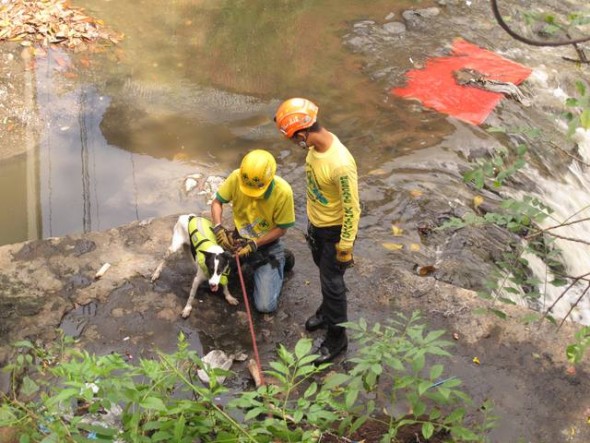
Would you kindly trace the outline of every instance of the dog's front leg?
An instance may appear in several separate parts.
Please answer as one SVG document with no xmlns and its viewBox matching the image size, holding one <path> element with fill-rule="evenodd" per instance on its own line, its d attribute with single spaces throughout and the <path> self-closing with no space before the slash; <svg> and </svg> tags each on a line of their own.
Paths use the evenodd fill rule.
<svg viewBox="0 0 590 443">
<path fill-rule="evenodd" d="M 226 301 L 231 305 L 235 305 L 239 304 L 239 301 L 234 297 L 232 295 L 229 291 L 228 287 L 227 285 L 223 285 L 223 293 Z"/>
<path fill-rule="evenodd" d="M 198 288 L 201 283 L 206 280 L 205 276 L 203 274 L 199 268 L 199 270 L 193 281 L 190 292 L 189 297 L 185 306 L 182 312 L 182 318 L 188 318 L 192 310 L 192 304 L 196 294 Z"/>
<path fill-rule="evenodd" d="M 155 282 L 160 276 L 162 270 L 168 258 L 173 252 L 169 250 L 168 249 L 165 255 L 165 256 L 159 264 L 156 269 L 153 273 L 151 278 L 151 282 Z"/>
</svg>

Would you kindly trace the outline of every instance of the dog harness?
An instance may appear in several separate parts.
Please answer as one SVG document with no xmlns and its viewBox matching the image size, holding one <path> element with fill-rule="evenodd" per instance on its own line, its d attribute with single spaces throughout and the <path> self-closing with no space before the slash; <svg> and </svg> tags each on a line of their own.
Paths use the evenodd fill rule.
<svg viewBox="0 0 590 443">
<path fill-rule="evenodd" d="M 188 228 L 189 236 L 191 240 L 190 246 L 190 250 L 193 257 L 198 264 L 200 268 L 204 271 L 205 275 L 209 275 L 205 261 L 205 256 L 203 253 L 207 248 L 208 243 L 217 244 L 212 228 L 212 223 L 207 219 L 201 217 L 189 216 Z M 222 274 L 220 281 L 220 285 L 227 285 L 229 270 L 228 270 Z"/>
</svg>

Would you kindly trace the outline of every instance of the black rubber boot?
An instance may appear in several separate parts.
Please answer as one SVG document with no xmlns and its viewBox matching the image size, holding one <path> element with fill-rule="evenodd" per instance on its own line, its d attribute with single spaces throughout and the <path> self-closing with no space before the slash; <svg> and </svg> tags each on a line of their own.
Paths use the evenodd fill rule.
<svg viewBox="0 0 590 443">
<path fill-rule="evenodd" d="M 314 365 L 317 366 L 331 361 L 341 353 L 347 349 L 348 341 L 345 328 L 336 326 L 330 326 L 324 340 L 317 352 L 321 355 L 314 361 Z"/>
<path fill-rule="evenodd" d="M 314 331 L 318 329 L 326 328 L 327 324 L 326 320 L 322 314 L 318 312 L 317 312 L 313 316 L 309 317 L 305 323 L 305 329 L 310 332 Z"/>
<path fill-rule="evenodd" d="M 295 258 L 293 252 L 288 249 L 285 248 L 284 251 L 285 260 L 284 271 L 285 273 L 289 272 L 294 268 L 295 262 Z"/>
</svg>

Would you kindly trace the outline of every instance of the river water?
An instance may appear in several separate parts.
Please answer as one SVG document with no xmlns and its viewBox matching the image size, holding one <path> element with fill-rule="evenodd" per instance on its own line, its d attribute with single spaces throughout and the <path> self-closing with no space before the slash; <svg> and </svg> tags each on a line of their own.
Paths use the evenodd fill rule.
<svg viewBox="0 0 590 443">
<path fill-rule="evenodd" d="M 553 109 L 563 103 L 565 93 L 557 78 L 573 65 L 559 62 L 559 50 L 525 51 L 500 32 L 487 11 L 487 2 L 449 1 L 438 19 L 428 22 L 427 29 L 411 28 L 402 37 L 388 36 L 388 52 L 376 57 L 369 48 L 355 48 L 343 43 L 365 19 L 380 24 L 399 19 L 403 10 L 416 7 L 416 1 L 372 1 L 369 12 L 364 1 L 231 1 L 81 0 L 75 3 L 111 28 L 126 34 L 120 45 L 93 54 L 73 54 L 52 50 L 36 59 L 35 69 L 29 73 L 26 89 L 44 125 L 39 140 L 23 155 L 0 163 L 0 176 L 5 184 L 0 189 L 0 244 L 106 229 L 136 220 L 176 213 L 207 211 L 209 194 L 185 191 L 185 177 L 195 174 L 203 178 L 225 176 L 238 165 L 241 157 L 252 148 L 268 148 L 278 159 L 279 174 L 294 184 L 299 230 L 305 226 L 302 164 L 305 156 L 280 137 L 271 120 L 279 101 L 291 96 L 307 96 L 320 105 L 320 121 L 344 141 L 358 160 L 364 213 L 362 226 L 364 241 L 358 250 L 368 258 L 391 260 L 392 265 L 434 261 L 438 254 L 421 244 L 419 235 L 410 233 L 400 239 L 391 235 L 391 226 L 411 219 L 410 196 L 429 194 L 445 200 L 452 206 L 469 200 L 471 191 L 461 184 L 460 156 L 491 149 L 500 139 L 485 129 L 491 127 L 521 127 L 524 132 L 535 129 L 554 134 L 560 123 L 550 117 Z M 523 110 L 510 103 L 494 112 L 483 127 L 473 126 L 435 112 L 421 109 L 417 103 L 392 97 L 388 89 L 404 83 L 403 72 L 422 64 L 458 34 L 536 69 L 530 80 L 537 94 L 534 110 Z M 576 211 L 581 219 L 588 204 L 588 161 L 559 160 L 547 146 L 558 142 L 546 135 L 525 174 L 534 185 L 523 190 L 535 193 L 556 210 L 553 222 L 567 219 Z M 559 239 L 571 275 L 583 275 L 590 255 L 585 246 Z M 590 323 L 590 298 L 573 311 L 575 320 Z M 558 231 L 564 237 L 578 237 L 589 229 L 578 223 Z M 564 315 L 581 292 L 572 291 L 554 312 Z M 590 158 L 586 135 L 580 134 L 579 157 Z M 548 306 L 561 292 L 548 286 L 544 306 Z M 374 244 L 399 244 L 405 255 L 400 255 Z M 588 76 L 581 66 L 572 75 Z M 539 263 L 536 272 L 542 277 L 544 269 Z M 517 196 L 522 190 L 517 187 L 510 192 Z"/>
</svg>

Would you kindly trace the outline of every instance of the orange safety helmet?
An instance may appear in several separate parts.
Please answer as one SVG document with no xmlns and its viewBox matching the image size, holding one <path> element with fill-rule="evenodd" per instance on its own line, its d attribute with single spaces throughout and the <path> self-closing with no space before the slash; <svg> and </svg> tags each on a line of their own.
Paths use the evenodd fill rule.
<svg viewBox="0 0 590 443">
<path fill-rule="evenodd" d="M 306 99 L 302 98 L 292 98 L 283 102 L 276 111 L 275 117 L 275 121 L 278 128 L 287 138 L 292 138 L 297 131 L 311 127 L 317 121 L 318 106 Z"/>
<path fill-rule="evenodd" d="M 240 165 L 239 184 L 240 189 L 246 196 L 257 198 L 264 194 L 273 180 L 277 169 L 276 161 L 272 154 L 267 151 L 260 149 L 256 149 L 245 155 Z"/>
</svg>

